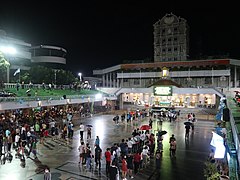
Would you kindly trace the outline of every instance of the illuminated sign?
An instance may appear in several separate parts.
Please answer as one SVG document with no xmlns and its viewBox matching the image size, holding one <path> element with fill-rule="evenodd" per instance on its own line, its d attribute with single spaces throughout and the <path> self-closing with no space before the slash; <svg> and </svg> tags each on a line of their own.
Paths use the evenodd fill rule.
<svg viewBox="0 0 240 180">
<path fill-rule="evenodd" d="M 155 96 L 172 96 L 172 86 L 154 86 L 153 91 L 155 92 L 153 92 Z"/>
</svg>

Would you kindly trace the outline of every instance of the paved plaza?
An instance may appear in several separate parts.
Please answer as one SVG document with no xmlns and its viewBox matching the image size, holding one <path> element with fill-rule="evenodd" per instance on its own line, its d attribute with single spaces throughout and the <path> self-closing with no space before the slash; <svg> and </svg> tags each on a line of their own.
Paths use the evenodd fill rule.
<svg viewBox="0 0 240 180">
<path fill-rule="evenodd" d="M 148 124 L 148 118 L 143 119 L 139 124 L 130 124 L 124 123 L 117 125 L 114 124 L 113 120 L 114 114 L 109 114 L 107 115 L 95 115 L 91 118 L 80 119 L 77 117 L 74 118 L 75 129 L 73 138 L 74 139 L 66 143 L 63 139 L 57 139 L 47 138 L 45 145 L 39 144 L 37 145 L 38 159 L 34 159 L 32 158 L 26 159 L 26 167 L 22 168 L 20 165 L 20 160 L 14 158 L 11 164 L 7 161 L 5 165 L 0 165 L 0 180 L 43 180 L 43 172 L 46 167 L 50 168 L 53 180 L 83 180 L 91 179 L 96 180 L 100 179 L 103 180 L 107 179 L 105 172 L 105 160 L 103 156 L 101 173 L 94 169 L 91 171 L 87 171 L 85 167 L 78 164 L 79 156 L 78 147 L 80 143 L 79 136 L 79 123 L 90 124 L 93 126 L 92 131 L 92 138 L 89 142 L 92 149 L 95 141 L 95 137 L 99 135 L 100 141 L 100 146 L 104 153 L 107 147 L 111 147 L 115 143 L 120 143 L 122 138 L 123 139 L 130 137 L 133 130 L 143 124 Z M 155 119 L 152 132 L 156 133 L 158 129 L 166 130 L 168 133 L 164 135 L 163 146 L 163 156 L 161 162 L 161 168 L 156 171 L 154 160 L 153 158 L 147 168 L 142 169 L 138 174 L 134 175 L 134 179 L 139 180 L 155 180 L 159 179 L 168 180 L 198 180 L 205 179 L 203 173 L 204 163 L 209 153 L 212 134 L 211 132 L 214 128 L 214 122 L 212 121 L 198 119 L 194 132 L 190 132 L 190 137 L 188 141 L 185 140 L 185 130 L 183 122 L 185 121 L 186 113 L 190 111 L 189 109 L 184 109 L 181 116 L 176 122 L 164 121 L 161 126 Z M 176 158 L 169 157 L 169 137 L 174 133 L 177 141 L 177 147 Z M 84 134 L 85 143 L 86 141 L 86 134 Z"/>
</svg>

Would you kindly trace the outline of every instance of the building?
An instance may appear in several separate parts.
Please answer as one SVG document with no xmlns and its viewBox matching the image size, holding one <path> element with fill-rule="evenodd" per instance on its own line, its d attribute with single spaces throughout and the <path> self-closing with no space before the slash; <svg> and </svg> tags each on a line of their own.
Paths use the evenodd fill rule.
<svg viewBox="0 0 240 180">
<path fill-rule="evenodd" d="M 189 49 L 189 27 L 186 20 L 171 13 L 172 14 L 167 14 L 153 25 L 154 28 L 153 32 L 154 38 L 154 58 L 153 62 L 147 63 L 141 63 L 121 64 L 99 70 L 93 70 L 93 75 L 102 79 L 102 87 L 126 88 L 130 87 L 139 88 L 146 88 L 161 78 L 161 72 L 164 67 L 169 68 L 169 75 L 172 80 L 184 87 L 219 87 L 219 89 L 229 87 L 238 87 L 239 83 L 240 75 L 238 71 L 240 65 L 240 61 L 233 59 L 208 59 L 190 60 L 188 59 Z"/>
<path fill-rule="evenodd" d="M 172 14 L 167 14 L 153 25 L 154 27 L 154 62 L 175 61 L 184 61 L 188 58 L 189 50 L 189 27 L 186 20 L 171 13 Z"/>
<path fill-rule="evenodd" d="M 4 30 L 0 30 L 0 50 L 4 55 L 4 56 L 10 63 L 10 67 L 7 71 L 7 75 L 6 82 L 10 82 L 13 77 L 14 72 L 20 67 L 21 71 L 25 71 L 29 70 L 32 65 L 35 64 L 46 66 L 57 69 L 63 68 L 66 64 L 66 56 L 67 52 L 64 48 L 56 46 L 43 45 L 37 46 L 33 46 L 29 43 L 25 42 L 24 41 L 7 35 L 7 34 Z"/>
<path fill-rule="evenodd" d="M 121 64 L 99 70 L 93 70 L 93 75 L 102 79 L 102 87 L 106 89 L 109 88 L 116 88 L 116 93 L 119 97 L 120 106 L 126 102 L 145 104 L 145 103 L 154 104 L 154 102 L 163 103 L 167 103 L 176 106 L 197 106 L 199 105 L 214 106 L 218 103 L 218 99 L 216 96 L 221 97 L 223 92 L 232 88 L 239 87 L 239 83 L 240 75 L 239 71 L 240 65 L 240 61 L 235 59 L 208 59 L 190 60 L 188 59 L 189 47 L 189 28 L 186 20 L 176 16 L 172 14 L 167 14 L 153 25 L 154 29 L 154 58 L 153 62 L 145 63 L 139 63 Z M 153 84 L 159 81 L 162 77 L 162 70 L 165 68 L 169 69 L 169 78 L 174 82 L 180 85 L 182 88 L 173 88 L 172 96 L 155 96 L 153 93 Z M 212 89 L 210 93 L 210 88 Z"/>
</svg>

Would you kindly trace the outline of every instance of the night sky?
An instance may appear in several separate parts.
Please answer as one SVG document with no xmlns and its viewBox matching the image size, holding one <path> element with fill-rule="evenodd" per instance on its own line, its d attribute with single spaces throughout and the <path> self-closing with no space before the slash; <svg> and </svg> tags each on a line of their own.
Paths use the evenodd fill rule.
<svg viewBox="0 0 240 180">
<path fill-rule="evenodd" d="M 208 56 L 227 55 L 231 58 L 240 59 L 240 52 L 239 48 L 240 36 L 238 33 L 240 32 L 240 16 L 237 10 L 225 6 L 220 8 L 219 4 L 212 6 L 203 3 L 199 5 L 195 4 L 190 6 L 175 4 L 160 4 L 160 1 L 145 1 L 149 3 L 144 3 L 140 1 L 111 1 L 107 3 L 106 1 L 71 1 L 53 1 L 49 2 L 39 1 L 17 2 L 1 2 L 0 11 L 0 29 L 4 30 L 10 35 L 23 40 L 33 45 L 38 45 L 43 44 L 60 46 L 64 48 L 68 51 L 66 68 L 76 74 L 81 71 L 84 76 L 91 76 L 94 69 L 100 69 L 119 64 L 132 60 L 153 59 L 153 24 L 160 19 L 167 13 L 171 13 L 186 19 L 190 27 L 190 59 L 197 59 Z"/>
</svg>

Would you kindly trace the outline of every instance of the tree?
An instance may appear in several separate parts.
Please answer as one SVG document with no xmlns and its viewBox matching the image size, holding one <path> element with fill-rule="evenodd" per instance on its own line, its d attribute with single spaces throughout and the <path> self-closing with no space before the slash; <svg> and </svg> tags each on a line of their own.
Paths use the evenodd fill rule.
<svg viewBox="0 0 240 180">
<path fill-rule="evenodd" d="M 73 83 L 75 80 L 75 78 L 72 72 L 63 70 L 64 69 L 57 70 L 50 68 L 37 65 L 39 66 L 33 66 L 29 71 L 29 81 L 31 81 L 33 83 L 37 83 L 41 84 L 43 82 L 46 84 L 50 84 L 48 83 L 54 84 L 56 79 L 56 84 L 59 85 L 65 85 Z M 56 72 L 56 76 L 55 74 Z"/>
<path fill-rule="evenodd" d="M 8 69 L 10 67 L 10 63 L 6 60 L 2 52 L 0 50 L 0 74 L 1 72 L 0 80 L 1 82 L 5 80 L 6 80 L 7 76 L 7 73 L 6 75 L 7 71 L 7 67 Z"/>
</svg>

